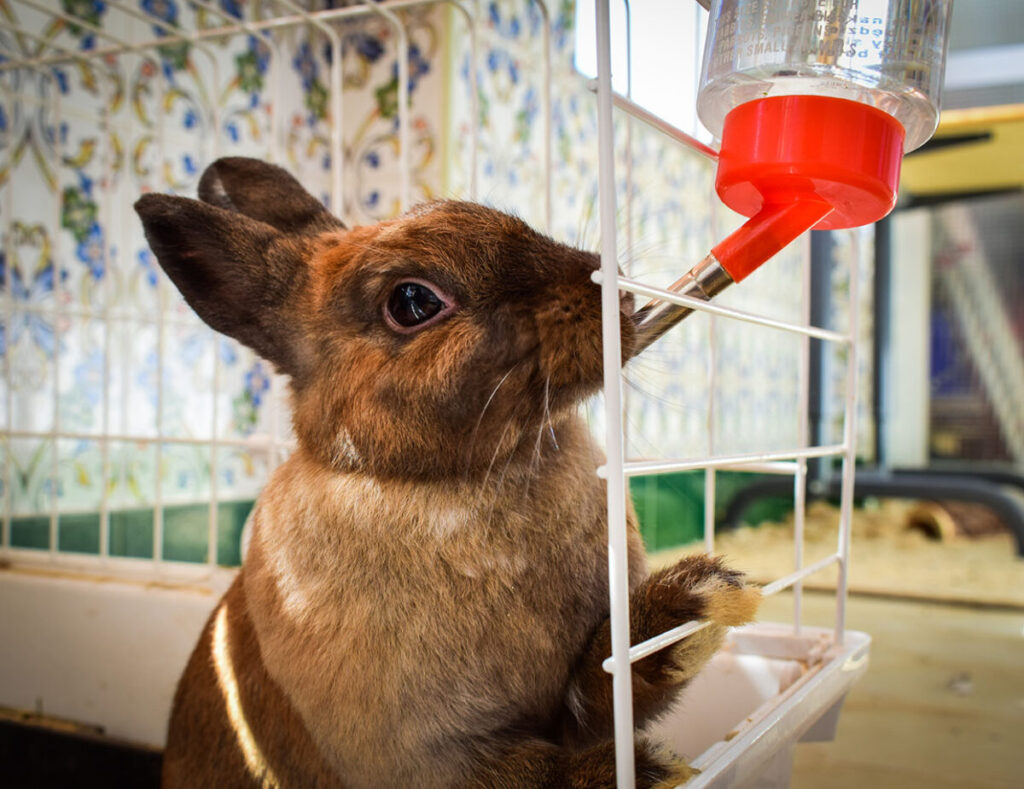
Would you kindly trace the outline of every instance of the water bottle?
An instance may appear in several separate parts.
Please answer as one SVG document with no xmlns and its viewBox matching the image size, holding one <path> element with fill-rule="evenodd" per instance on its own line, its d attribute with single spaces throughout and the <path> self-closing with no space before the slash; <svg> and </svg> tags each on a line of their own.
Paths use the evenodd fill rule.
<svg viewBox="0 0 1024 789">
<path fill-rule="evenodd" d="M 844 99 L 879 109 L 896 119 L 905 130 L 904 152 L 916 149 L 932 135 L 938 122 L 948 26 L 953 0 L 712 0 L 697 104 L 699 117 L 711 132 L 721 138 L 726 115 L 739 105 L 764 98 L 783 96 L 814 96 Z"/>
<path fill-rule="evenodd" d="M 697 105 L 702 123 L 721 140 L 715 190 L 726 205 L 750 219 L 667 290 L 706 301 L 744 278 L 807 229 L 838 229 L 865 225 L 883 218 L 895 205 L 903 153 L 923 145 L 937 127 L 952 0 L 712 0 Z M 638 351 L 646 347 L 692 311 L 688 306 L 655 300 L 637 311 Z"/>
</svg>

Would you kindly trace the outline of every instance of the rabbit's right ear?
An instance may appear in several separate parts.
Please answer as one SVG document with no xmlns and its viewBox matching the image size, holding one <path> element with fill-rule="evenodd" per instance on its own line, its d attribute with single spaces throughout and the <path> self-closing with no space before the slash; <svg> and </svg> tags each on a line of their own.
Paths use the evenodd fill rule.
<svg viewBox="0 0 1024 789">
<path fill-rule="evenodd" d="M 283 372 L 299 379 L 303 374 L 306 344 L 300 318 L 302 310 L 298 303 L 309 275 L 306 263 L 309 242 L 304 238 L 283 234 L 270 225 L 229 210 L 187 198 L 153 193 L 142 196 L 133 206 L 142 220 L 147 240 L 161 266 L 197 314 L 211 327 L 240 341 L 276 365 Z"/>
<path fill-rule="evenodd" d="M 344 224 L 335 217 L 290 174 L 284 169 L 257 159 L 242 157 L 227 157 L 216 160 L 205 169 L 198 186 L 198 197 L 205 202 L 249 217 L 270 225 L 283 233 L 297 235 L 315 235 L 320 233 L 345 229 Z"/>
</svg>

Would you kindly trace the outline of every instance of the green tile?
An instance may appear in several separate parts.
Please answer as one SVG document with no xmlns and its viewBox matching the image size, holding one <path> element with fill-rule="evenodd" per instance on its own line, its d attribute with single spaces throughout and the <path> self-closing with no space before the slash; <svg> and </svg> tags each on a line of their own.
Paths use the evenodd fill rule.
<svg viewBox="0 0 1024 789">
<path fill-rule="evenodd" d="M 170 560 L 197 563 L 206 563 L 208 554 L 207 535 L 209 512 L 208 505 L 200 504 L 168 507 L 164 507 L 164 535 L 163 558 Z"/>
<path fill-rule="evenodd" d="M 153 559 L 153 511 L 149 509 L 140 509 L 110 512 L 110 521 L 109 552 L 111 556 Z"/>
<path fill-rule="evenodd" d="M 22 548 L 48 550 L 49 546 L 50 517 L 46 516 L 25 516 L 13 518 L 11 522 L 11 547 Z"/>
<path fill-rule="evenodd" d="M 222 566 L 239 566 L 241 562 L 241 535 L 246 520 L 255 503 L 254 501 L 221 503 L 218 514 L 218 532 L 217 563 Z"/>
<path fill-rule="evenodd" d="M 61 552 L 68 552 L 90 554 L 98 554 L 100 545 L 100 516 L 94 512 L 86 514 L 63 514 L 59 516 L 58 527 L 58 547 Z"/>
<path fill-rule="evenodd" d="M 652 551 L 678 546 L 702 539 L 704 512 L 704 471 L 690 471 L 676 473 L 634 477 L 630 479 L 630 489 L 646 547 Z M 756 474 L 737 472 L 718 472 L 716 476 L 716 522 L 721 520 L 732 498 L 746 486 L 763 477 Z M 792 496 L 777 498 L 764 498 L 753 503 L 744 513 L 744 522 L 753 525 L 766 521 L 783 520 L 792 509 Z"/>
</svg>

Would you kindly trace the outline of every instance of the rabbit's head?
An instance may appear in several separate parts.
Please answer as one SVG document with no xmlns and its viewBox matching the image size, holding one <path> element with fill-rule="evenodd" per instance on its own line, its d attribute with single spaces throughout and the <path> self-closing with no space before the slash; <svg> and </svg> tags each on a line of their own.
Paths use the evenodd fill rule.
<svg viewBox="0 0 1024 789">
<path fill-rule="evenodd" d="M 514 217 L 476 204 L 450 201 L 429 202 L 396 219 L 349 230 L 282 169 L 252 159 L 230 158 L 213 163 L 201 177 L 198 200 L 158 194 L 145 195 L 135 204 L 156 258 L 196 312 L 213 328 L 244 342 L 291 377 L 295 426 L 298 442 L 328 465 L 386 476 L 421 477 L 485 473 L 491 465 L 518 452 L 533 452 L 574 408 L 603 383 L 600 289 L 590 278 L 599 265 L 598 256 L 552 241 Z M 632 298 L 620 300 L 624 358 L 633 342 Z"/>
</svg>

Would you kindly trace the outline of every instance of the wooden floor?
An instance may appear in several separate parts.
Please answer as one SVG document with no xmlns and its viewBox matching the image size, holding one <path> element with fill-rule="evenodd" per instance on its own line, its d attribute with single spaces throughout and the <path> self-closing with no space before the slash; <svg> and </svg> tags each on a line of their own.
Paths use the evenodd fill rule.
<svg viewBox="0 0 1024 789">
<path fill-rule="evenodd" d="M 854 596 L 848 601 L 848 628 L 868 632 L 873 638 L 869 671 L 846 699 L 835 742 L 821 744 L 802 744 L 797 747 L 791 789 L 937 789 L 970 787 L 1024 789 L 1024 613 Z M 804 604 L 806 625 L 834 625 L 834 596 L 808 592 Z M 760 618 L 765 621 L 791 621 L 792 600 L 787 594 L 766 600 Z"/>
</svg>

